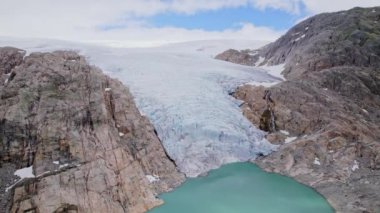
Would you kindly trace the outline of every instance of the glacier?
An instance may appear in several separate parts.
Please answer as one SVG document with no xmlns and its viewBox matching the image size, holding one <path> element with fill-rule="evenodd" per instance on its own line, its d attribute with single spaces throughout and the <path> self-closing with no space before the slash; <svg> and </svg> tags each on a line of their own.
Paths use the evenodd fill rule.
<svg viewBox="0 0 380 213">
<path fill-rule="evenodd" d="M 170 158 L 174 160 L 179 170 L 189 177 L 195 177 L 228 163 L 249 161 L 260 155 L 265 155 L 276 149 L 276 146 L 270 144 L 265 138 L 265 133 L 253 126 L 243 115 L 239 107 L 242 103 L 230 95 L 237 87 L 243 84 L 255 82 L 263 84 L 280 82 L 279 78 L 272 76 L 262 69 L 233 64 L 213 59 L 213 56 L 223 50 L 237 46 L 256 48 L 264 44 L 260 42 L 252 42 L 246 41 L 242 43 L 217 41 L 204 41 L 165 45 L 160 47 L 142 48 L 116 48 L 90 44 L 48 40 L 33 39 L 29 40 L 2 38 L 0 42 L 0 46 L 14 46 L 25 50 L 29 53 L 36 51 L 74 50 L 85 56 L 90 63 L 100 67 L 106 74 L 118 79 L 130 88 L 140 112 L 152 122 L 163 145 Z"/>
</svg>

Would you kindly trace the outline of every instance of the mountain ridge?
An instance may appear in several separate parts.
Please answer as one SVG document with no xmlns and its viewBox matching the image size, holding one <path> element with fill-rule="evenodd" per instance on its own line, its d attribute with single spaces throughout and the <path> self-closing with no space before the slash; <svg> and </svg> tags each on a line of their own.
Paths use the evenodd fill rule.
<svg viewBox="0 0 380 213">
<path fill-rule="evenodd" d="M 253 124 L 266 130 L 271 130 L 266 137 L 272 143 L 281 145 L 279 150 L 253 161 L 266 171 L 278 173 L 292 177 L 301 182 L 312 187 L 322 194 L 338 212 L 369 212 L 374 213 L 380 211 L 380 183 L 377 179 L 380 175 L 380 65 L 380 7 L 372 8 L 356 8 L 346 11 L 316 15 L 296 25 L 276 41 L 257 50 L 239 51 L 230 50 L 217 55 L 216 59 L 259 67 L 263 65 L 273 65 L 284 64 L 283 74 L 287 80 L 270 87 L 245 85 L 238 88 L 232 96 L 244 102 L 241 107 L 243 113 Z M 260 97 L 267 96 L 269 90 L 271 104 Z M 270 119 L 274 119 L 274 126 L 268 127 Z"/>
<path fill-rule="evenodd" d="M 319 71 L 330 67 L 343 66 L 380 67 L 380 39 L 380 7 L 374 7 L 372 8 L 354 8 L 350 10 L 331 13 L 325 13 L 314 16 L 303 21 L 293 27 L 284 35 L 277 40 L 257 50 L 248 50 L 227 53 L 227 51 L 216 56 L 216 59 L 224 60 L 245 65 L 249 62 L 253 64 L 259 60 L 259 57 L 263 57 L 264 61 L 256 66 L 265 64 L 271 66 L 285 63 L 285 69 L 282 74 L 287 78 L 291 79 L 296 78 L 307 72 Z M 245 57 L 246 61 L 236 61 L 232 58 Z"/>
</svg>

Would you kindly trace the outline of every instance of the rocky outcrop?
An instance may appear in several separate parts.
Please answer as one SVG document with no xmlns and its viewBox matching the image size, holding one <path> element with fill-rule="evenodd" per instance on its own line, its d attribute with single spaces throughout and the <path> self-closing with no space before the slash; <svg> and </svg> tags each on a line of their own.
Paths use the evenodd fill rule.
<svg viewBox="0 0 380 213">
<path fill-rule="evenodd" d="M 58 51 L 51 53 L 33 53 L 24 58 L 25 51 L 12 48 L 0 48 L 0 141 L 1 209 L 11 212 L 143 212 L 162 203 L 155 195 L 167 191 L 178 185 L 184 180 L 184 176 L 178 172 L 174 163 L 166 154 L 152 126 L 146 117 L 140 115 L 127 88 L 118 81 L 105 76 L 98 68 L 88 65 L 84 58 L 73 52 Z M 13 175 L 15 171 L 23 168 L 32 168 L 33 175 L 20 180 Z"/>
<path fill-rule="evenodd" d="M 240 51 L 232 49 L 230 49 L 226 51 L 215 56 L 216 59 L 225 61 L 238 64 L 250 66 L 255 66 L 257 61 L 259 60 L 259 55 L 254 52 L 248 51 L 250 50 L 244 51 Z"/>
<path fill-rule="evenodd" d="M 7 74 L 9 74 L 14 67 L 19 65 L 22 63 L 24 55 L 25 55 L 25 51 L 16 48 L 10 47 L 3 47 L 0 52 L 0 75 Z"/>
<path fill-rule="evenodd" d="M 265 64 L 270 65 L 286 64 L 283 73 L 286 79 L 294 79 L 309 72 L 314 72 L 333 67 L 342 66 L 380 67 L 380 7 L 373 8 L 356 8 L 346 11 L 320 14 L 303 21 L 292 28 L 284 35 L 276 41 L 258 50 L 253 50 L 250 57 L 244 57 L 246 51 L 228 51 L 230 57 L 220 57 L 227 54 L 227 52 L 220 54 L 215 58 L 245 65 L 252 65 L 252 60 L 256 60 L 259 56 L 265 59 L 262 63 L 255 65 L 257 66 Z M 229 58 L 244 58 L 244 60 L 229 60 Z"/>
<path fill-rule="evenodd" d="M 294 79 L 306 73 L 318 71 L 328 68 L 339 66 L 380 67 L 380 7 L 372 8 L 356 8 L 346 11 L 331 13 L 326 13 L 315 16 L 300 23 L 291 29 L 283 36 L 275 42 L 268 45 L 260 50 L 260 54 L 264 57 L 269 65 L 273 65 L 285 63 L 286 67 L 284 74 L 287 79 Z"/>
<path fill-rule="evenodd" d="M 275 42 L 267 45 L 256 52 L 260 57 L 265 58 L 263 64 L 269 65 L 286 64 L 284 74 L 288 80 L 268 88 L 245 85 L 237 89 L 233 96 L 245 102 L 241 107 L 245 116 L 254 124 L 261 128 L 268 127 L 267 104 L 263 97 L 266 90 L 271 92 L 275 122 L 275 129 L 265 137 L 274 144 L 279 144 L 279 150 L 254 162 L 267 171 L 284 174 L 314 188 L 324 196 L 338 212 L 380 212 L 380 123 L 380 49 L 380 7 L 375 8 L 357 8 L 342 12 L 321 14 L 306 20 L 297 25 Z"/>
<path fill-rule="evenodd" d="M 267 139 L 276 144 L 281 144 L 279 150 L 268 156 L 261 158 L 254 162 L 267 171 L 279 173 L 292 177 L 301 182 L 314 188 L 324 195 L 338 212 L 379 212 L 380 208 L 380 180 L 380 92 L 380 71 L 375 69 L 348 67 L 338 67 L 311 74 L 299 79 L 284 82 L 270 88 L 275 105 L 274 111 L 277 130 L 285 130 L 291 134 L 287 136 L 280 132 L 268 134 Z M 262 97 L 268 88 L 245 85 L 236 90 L 235 97 L 244 101 L 242 108 L 244 115 L 253 123 L 258 126 L 266 105 Z M 285 142 L 286 137 L 294 137 L 292 141 Z"/>
</svg>

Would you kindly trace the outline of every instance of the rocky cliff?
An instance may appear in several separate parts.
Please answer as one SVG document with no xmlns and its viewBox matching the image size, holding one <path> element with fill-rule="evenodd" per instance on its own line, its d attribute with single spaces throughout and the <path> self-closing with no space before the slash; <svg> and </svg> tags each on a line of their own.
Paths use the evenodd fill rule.
<svg viewBox="0 0 380 213">
<path fill-rule="evenodd" d="M 294 27 L 286 34 L 276 41 L 258 50 L 249 52 L 250 61 L 258 61 L 256 54 L 261 57 L 262 64 L 273 65 L 285 63 L 285 69 L 283 73 L 288 80 L 268 88 L 245 85 L 237 89 L 233 96 L 245 102 L 241 107 L 246 117 L 257 126 L 265 126 L 268 106 L 267 101 L 263 99 L 266 90 L 271 92 L 273 102 L 269 108 L 274 114 L 275 130 L 267 135 L 267 139 L 280 146 L 278 151 L 254 161 L 261 167 L 268 171 L 290 176 L 307 185 L 311 186 L 324 195 L 338 212 L 380 212 L 380 74 L 380 7 L 366 9 L 357 8 L 347 11 L 317 15 L 302 22 Z M 229 51 L 218 56 L 219 59 L 238 58 L 235 54 L 243 54 L 247 55 L 247 51 L 235 52 Z"/>
<path fill-rule="evenodd" d="M 184 180 L 184 176 L 178 172 L 174 163 L 166 154 L 152 126 L 147 119 L 139 113 L 128 90 L 121 83 L 102 74 L 101 70 L 88 64 L 85 59 L 74 52 L 59 51 L 51 53 L 33 53 L 25 57 L 25 51 L 13 48 L 0 48 L 0 173 L 1 177 L 0 188 L 2 212 L 143 212 L 162 203 L 155 195 L 177 186 Z"/>
<path fill-rule="evenodd" d="M 245 65 L 276 65 L 285 63 L 286 67 L 283 73 L 287 79 L 294 79 L 308 72 L 320 71 L 324 69 L 339 66 L 380 67 L 380 7 L 373 8 L 354 8 L 348 11 L 320 14 L 303 21 L 292 28 L 284 35 L 274 42 L 258 50 L 242 50 L 244 51 L 229 50 L 216 56 L 217 59 L 223 60 Z M 261 56 L 264 60 L 256 64 Z"/>
<path fill-rule="evenodd" d="M 260 50 L 260 54 L 264 57 L 268 65 L 273 65 L 285 63 L 286 67 L 284 74 L 287 79 L 292 79 L 300 76 L 308 72 L 320 71 L 332 67 L 341 66 L 380 67 L 380 6 L 373 8 L 356 8 L 346 11 L 321 14 L 308 19 L 300 23 L 291 29 L 283 36 L 275 42 L 268 45 Z"/>
<path fill-rule="evenodd" d="M 280 144 L 279 150 L 266 157 L 259 158 L 255 163 L 267 171 L 279 173 L 292 177 L 301 182 L 314 188 L 327 198 L 327 199 L 338 212 L 379 212 L 380 208 L 380 150 L 380 74 L 379 70 L 345 67 L 347 68 L 332 68 L 297 79 L 284 82 L 270 88 L 258 87 L 246 85 L 239 88 L 233 96 L 245 102 L 242 106 L 243 113 L 251 122 L 258 126 L 266 108 L 266 102 L 262 99 L 265 90 L 270 90 L 275 104 L 274 109 L 275 123 L 277 132 L 273 132 L 267 135 L 267 139 L 276 144 Z"/>
</svg>

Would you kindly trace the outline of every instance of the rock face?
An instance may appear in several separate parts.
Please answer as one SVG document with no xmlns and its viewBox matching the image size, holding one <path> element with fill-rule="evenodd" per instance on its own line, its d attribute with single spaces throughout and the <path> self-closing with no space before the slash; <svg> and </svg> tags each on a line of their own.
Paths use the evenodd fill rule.
<svg viewBox="0 0 380 213">
<path fill-rule="evenodd" d="M 279 132 L 267 135 L 268 140 L 281 145 L 278 151 L 266 157 L 263 157 L 254 162 L 267 171 L 279 173 L 293 177 L 299 181 L 312 187 L 324 195 L 338 212 L 380 212 L 380 206 L 380 149 L 380 70 L 351 67 L 340 67 L 328 69 L 294 80 L 287 81 L 270 88 L 272 97 L 276 104 L 274 110 L 277 130 L 286 130 L 296 139 L 289 143 L 284 143 L 285 136 Z M 266 87 L 242 86 L 237 91 L 234 97 L 246 101 L 242 106 L 243 112 L 252 123 L 259 125 L 261 115 L 265 108 L 265 101 L 261 98 Z"/>
<path fill-rule="evenodd" d="M 1 209 L 5 212 L 143 212 L 163 202 L 155 198 L 157 194 L 171 189 L 184 181 L 184 176 L 178 172 L 174 163 L 166 154 L 152 126 L 147 119 L 139 113 L 128 90 L 121 83 L 102 74 L 101 70 L 87 64 L 84 58 L 73 52 L 34 53 L 24 58 L 24 51 L 13 48 L 0 48 L 0 170 Z M 16 170 L 27 167 L 32 168 L 33 173 L 31 177 L 18 180 L 13 174 Z"/>
<path fill-rule="evenodd" d="M 275 42 L 268 45 L 260 50 L 260 55 L 266 58 L 267 64 L 272 65 L 286 63 L 286 68 L 283 74 L 288 79 L 294 79 L 308 72 L 320 71 L 324 69 L 339 66 L 380 67 L 380 7 L 373 8 L 355 8 L 348 11 L 321 14 L 308 19 L 302 22 L 291 29 L 283 36 Z"/>
<path fill-rule="evenodd" d="M 215 58 L 219 60 L 223 60 L 226 61 L 233 63 L 250 66 L 255 66 L 257 61 L 259 60 L 259 55 L 252 52 L 248 50 L 246 51 L 239 51 L 232 49 L 230 49 L 218 55 Z"/>
<path fill-rule="evenodd" d="M 380 67 L 380 7 L 372 8 L 355 8 L 348 11 L 321 14 L 308 19 L 298 24 L 292 28 L 284 35 L 276 41 L 258 50 L 251 51 L 251 57 L 245 57 L 247 51 L 236 51 L 229 50 L 217 56 L 217 59 L 229 61 L 235 63 L 246 65 L 252 65 L 258 60 L 259 56 L 265 58 L 264 62 L 259 64 L 276 65 L 285 63 L 286 67 L 283 73 L 287 79 L 294 79 L 308 72 L 320 71 L 324 69 L 339 66 Z M 230 60 L 235 58 L 243 59 L 241 60 Z M 229 57 L 222 57 L 227 55 Z"/>
<path fill-rule="evenodd" d="M 241 107 L 246 117 L 258 127 L 267 103 L 262 99 L 265 90 L 270 90 L 274 101 L 274 109 L 276 132 L 267 135 L 268 140 L 281 145 L 278 151 L 254 161 L 266 171 L 284 174 L 314 188 L 327 198 L 327 199 L 338 212 L 380 212 L 380 75 L 380 51 L 379 40 L 380 26 L 377 22 L 380 18 L 380 7 L 365 9 L 357 8 L 344 12 L 318 15 L 307 20 L 294 27 L 285 35 L 275 42 L 261 49 L 259 54 L 270 64 L 286 63 L 285 77 L 289 80 L 268 88 L 245 85 L 237 89 L 233 96 L 245 102 Z"/>
<path fill-rule="evenodd" d="M 378 212 L 380 208 L 380 183 L 379 179 L 380 171 L 380 98 L 379 94 L 380 80 L 380 74 L 378 70 L 371 70 L 346 67 L 348 68 L 334 68 L 322 71 L 297 80 L 286 81 L 271 88 L 272 97 L 276 104 L 275 108 L 276 124 L 278 130 L 287 130 L 293 136 L 297 137 L 293 142 L 284 144 L 283 137 L 275 137 L 277 133 L 268 135 L 268 140 L 282 144 L 277 152 L 256 161 L 259 166 L 270 172 L 275 172 L 294 177 L 299 181 L 315 188 L 326 197 L 331 204 L 340 212 Z M 258 125 L 261 114 L 265 107 L 265 102 L 261 98 L 266 88 L 249 86 L 243 86 L 237 90 L 234 96 L 246 102 L 242 107 L 244 113 L 254 124 Z"/>
</svg>

